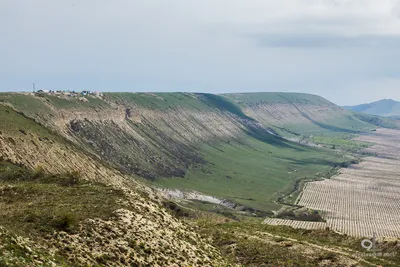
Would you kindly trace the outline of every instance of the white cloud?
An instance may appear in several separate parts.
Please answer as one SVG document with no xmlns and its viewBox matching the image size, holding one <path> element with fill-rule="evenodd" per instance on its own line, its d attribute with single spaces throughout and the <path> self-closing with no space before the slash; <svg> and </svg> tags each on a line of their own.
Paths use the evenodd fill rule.
<svg viewBox="0 0 400 267">
<path fill-rule="evenodd" d="M 399 1 L 385 0 L 216 0 L 141 0 L 86 0 L 82 1 L 72 0 L 57 1 L 49 0 L 1 0 L 0 5 L 0 34 L 3 38 L 0 44 L 0 90 L 18 87 L 29 87 L 33 79 L 45 87 L 87 87 L 105 90 L 132 90 L 173 91 L 177 90 L 218 92 L 241 91 L 300 91 L 335 96 L 334 90 L 366 80 L 381 81 L 396 76 L 395 70 L 400 68 L 400 49 L 397 44 L 400 37 Z"/>
</svg>

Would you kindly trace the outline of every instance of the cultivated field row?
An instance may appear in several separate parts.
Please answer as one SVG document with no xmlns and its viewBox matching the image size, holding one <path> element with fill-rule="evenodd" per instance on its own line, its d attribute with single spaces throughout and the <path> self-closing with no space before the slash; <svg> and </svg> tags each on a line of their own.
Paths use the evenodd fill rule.
<svg viewBox="0 0 400 267">
<path fill-rule="evenodd" d="M 395 237 L 400 238 L 400 131 L 379 129 L 376 133 L 358 137 L 362 141 L 373 142 L 377 144 L 367 150 L 377 155 L 376 157 L 366 157 L 362 163 L 346 169 L 341 169 L 338 175 L 330 179 L 307 183 L 297 204 L 313 209 L 320 210 L 329 227 L 334 230 L 353 236 L 372 236 L 375 232 L 378 237 Z M 303 228 L 313 227 L 310 223 L 300 222 Z M 294 222 L 283 222 L 278 223 L 293 226 Z"/>
<path fill-rule="evenodd" d="M 268 218 L 262 223 L 272 225 L 283 225 L 290 226 L 294 228 L 309 229 L 309 230 L 320 229 L 324 229 L 327 227 L 327 223 L 323 222 L 313 222 L 301 221 L 289 220 L 272 218 Z"/>
</svg>

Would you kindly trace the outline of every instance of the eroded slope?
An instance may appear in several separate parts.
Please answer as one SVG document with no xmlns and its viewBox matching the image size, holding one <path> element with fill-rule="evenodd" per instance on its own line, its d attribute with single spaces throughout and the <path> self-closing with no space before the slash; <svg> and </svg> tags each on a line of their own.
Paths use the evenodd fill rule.
<svg viewBox="0 0 400 267">
<path fill-rule="evenodd" d="M 243 94 L 226 94 L 225 96 L 233 101 L 242 107 L 245 114 L 257 120 L 267 127 L 276 127 L 278 131 L 283 134 L 298 133 L 305 135 L 338 132 L 345 132 L 354 133 L 371 128 L 370 124 L 362 121 L 354 116 L 351 112 L 346 111 L 332 103 L 321 97 L 313 95 L 293 93 L 247 93 Z"/>
<path fill-rule="evenodd" d="M 155 266 L 218 265 L 224 262 L 216 250 L 196 235 L 190 227 L 175 218 L 161 207 L 152 191 L 134 181 L 133 177 L 124 175 L 100 162 L 92 155 L 82 151 L 73 143 L 41 126 L 33 121 L 5 106 L 0 106 L 1 123 L 0 128 L 0 160 L 14 163 L 3 167 L 1 171 L 0 191 L 2 210 L 2 218 L 11 223 L 6 231 L 12 233 L 2 234 L 5 239 L 10 235 L 21 234 L 28 241 L 9 245 L 22 247 L 20 254 L 13 255 L 11 250 L 3 250 L 3 262 L 12 266 L 35 266 L 35 260 L 24 261 L 29 258 L 29 249 L 37 251 L 49 251 L 49 255 L 42 254 L 49 266 L 54 258 L 60 258 L 58 264 L 72 265 L 107 264 L 124 266 L 126 264 L 150 264 Z M 41 228 L 37 231 L 29 228 L 47 217 L 52 221 L 61 216 L 60 229 L 50 230 Z M 107 194 L 102 190 L 96 190 L 91 182 L 102 183 L 109 190 L 120 190 L 112 195 L 118 202 L 92 202 L 97 198 L 107 198 Z M 69 214 L 77 214 L 79 210 L 79 214 L 74 231 L 69 231 Z M 111 214 L 107 217 L 93 214 L 92 209 L 103 210 L 110 204 Z M 35 210 L 31 207 L 37 208 L 37 213 L 24 217 L 24 210 Z M 23 233 L 12 227 L 21 224 L 26 227 Z M 81 185 L 75 180 L 89 181 Z M 28 169 L 21 169 L 13 164 L 24 166 Z M 34 248 L 27 248 L 21 243 L 25 243 Z M 60 215 L 59 212 L 67 212 L 67 215 Z M 88 193 L 90 198 L 82 197 Z M 71 182 L 63 183 L 71 178 Z M 29 170 L 36 170 L 31 174 Z"/>
</svg>

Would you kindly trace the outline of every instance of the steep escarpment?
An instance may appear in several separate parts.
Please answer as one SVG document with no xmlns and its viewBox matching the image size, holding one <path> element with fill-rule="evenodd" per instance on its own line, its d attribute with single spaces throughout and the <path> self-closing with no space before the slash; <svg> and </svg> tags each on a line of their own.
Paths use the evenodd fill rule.
<svg viewBox="0 0 400 267">
<path fill-rule="evenodd" d="M 159 176 L 184 176 L 186 168 L 193 163 L 198 163 L 202 161 L 196 148 L 199 143 L 214 143 L 224 140 L 232 140 L 243 134 L 241 130 L 244 126 L 235 121 L 231 116 L 207 111 L 193 111 L 180 108 L 162 111 L 139 108 L 130 105 L 123 108 L 129 110 L 124 121 L 106 120 L 71 120 L 69 126 L 69 134 L 105 160 L 112 162 L 125 172 L 138 174 L 146 178 L 153 179 Z"/>
<path fill-rule="evenodd" d="M 249 118 L 241 117 L 239 108 L 222 97 L 204 94 L 122 94 L 106 94 L 103 100 L 89 98 L 87 103 L 79 102 L 69 99 L 60 99 L 49 96 L 11 96 L 5 97 L 5 102 L 12 107 L 62 135 L 85 150 L 108 162 L 113 164 L 125 173 L 134 173 L 148 179 L 154 179 L 160 176 L 184 176 L 187 169 L 192 163 L 202 163 L 202 158 L 198 154 L 199 145 L 207 144 L 211 145 L 238 139 L 250 132 L 260 138 L 260 134 L 272 137 L 256 122 Z M 31 106 L 27 107 L 25 103 L 31 100 Z"/>
<path fill-rule="evenodd" d="M 72 142 L 6 106 L 0 105 L 0 190 L 1 224 L 7 227 L 0 230 L 0 241 L 5 247 L 0 250 L 0 263 L 9 266 L 36 266 L 40 264 L 47 266 L 57 265 L 62 266 L 97 264 L 123 266 L 127 264 L 160 266 L 207 265 L 217 266 L 225 262 L 216 250 L 205 242 L 189 227 L 177 219 L 161 207 L 157 195 L 150 189 L 137 183 L 133 177 L 122 174 Z"/>
<path fill-rule="evenodd" d="M 296 133 L 307 135 L 335 132 L 345 132 L 354 133 L 371 128 L 371 124 L 363 121 L 358 118 L 351 113 L 341 108 L 321 97 L 313 95 L 292 93 L 248 93 L 244 94 L 228 94 L 224 95 L 242 107 L 244 113 L 250 117 L 254 118 L 265 126 L 274 127 L 283 134 Z"/>
</svg>

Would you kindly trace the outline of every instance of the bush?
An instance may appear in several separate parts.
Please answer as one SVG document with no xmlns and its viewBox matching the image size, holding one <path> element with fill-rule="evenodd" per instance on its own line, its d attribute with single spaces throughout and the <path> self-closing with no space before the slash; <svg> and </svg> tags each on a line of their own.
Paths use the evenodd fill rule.
<svg viewBox="0 0 400 267">
<path fill-rule="evenodd" d="M 32 177 L 33 179 L 37 179 L 43 177 L 45 174 L 44 168 L 42 166 L 38 165 L 35 169 L 33 173 L 32 172 Z"/>
<path fill-rule="evenodd" d="M 60 180 L 60 184 L 64 186 L 71 186 L 78 185 L 81 177 L 79 172 L 75 171 L 73 172 L 69 172 L 63 175 L 62 176 Z"/>
<path fill-rule="evenodd" d="M 74 214 L 70 213 L 66 213 L 56 217 L 57 218 L 53 220 L 52 226 L 58 230 L 62 231 L 69 232 L 73 231 L 76 225 L 77 221 L 76 217 Z"/>
</svg>

